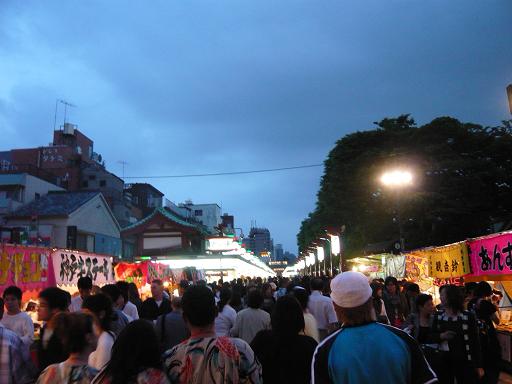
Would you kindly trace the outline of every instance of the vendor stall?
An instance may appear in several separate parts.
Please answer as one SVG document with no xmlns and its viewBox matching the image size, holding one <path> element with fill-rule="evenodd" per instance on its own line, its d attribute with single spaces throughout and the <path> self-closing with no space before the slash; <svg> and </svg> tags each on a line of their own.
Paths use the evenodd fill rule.
<svg viewBox="0 0 512 384">
<path fill-rule="evenodd" d="M 502 359 L 508 363 L 508 370 L 512 370 L 512 354 L 511 350 L 512 340 L 512 316 L 510 304 L 510 300 L 512 292 L 512 232 L 503 232 L 473 239 L 467 241 L 471 261 L 472 273 L 465 277 L 465 281 L 487 281 L 495 288 L 503 292 L 504 298 L 501 303 L 500 308 L 501 322 L 497 327 L 498 339 L 500 343 Z"/>
<path fill-rule="evenodd" d="M 36 298 L 40 290 L 55 285 L 55 278 L 53 270 L 53 266 L 50 260 L 50 250 L 46 248 L 5 244 L 0 244 L 0 291 L 11 285 L 15 285 L 21 288 L 23 292 L 23 302 Z"/>
</svg>

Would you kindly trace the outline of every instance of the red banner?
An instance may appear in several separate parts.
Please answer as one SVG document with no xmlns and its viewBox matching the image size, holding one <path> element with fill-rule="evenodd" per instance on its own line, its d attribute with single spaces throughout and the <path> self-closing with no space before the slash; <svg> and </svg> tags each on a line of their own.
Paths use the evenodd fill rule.
<svg viewBox="0 0 512 384">
<path fill-rule="evenodd" d="M 55 286 L 55 279 L 52 264 L 50 260 L 50 250 L 46 248 L 24 246 L 6 245 L 0 245 L 0 289 L 4 289 L 11 285 L 15 285 L 22 289 L 22 291 L 40 290 L 50 286 Z"/>
<path fill-rule="evenodd" d="M 170 267 L 165 264 L 147 261 L 139 263 L 120 263 L 115 267 L 116 279 L 134 283 L 139 287 L 140 287 L 146 284 L 150 284 L 153 280 L 158 279 L 162 280 L 164 282 L 175 282 L 175 277 Z"/>
<path fill-rule="evenodd" d="M 139 288 L 147 283 L 147 262 L 143 262 L 141 263 L 120 263 L 115 266 L 115 271 L 116 279 L 128 282 L 132 282 L 136 284 Z"/>
</svg>

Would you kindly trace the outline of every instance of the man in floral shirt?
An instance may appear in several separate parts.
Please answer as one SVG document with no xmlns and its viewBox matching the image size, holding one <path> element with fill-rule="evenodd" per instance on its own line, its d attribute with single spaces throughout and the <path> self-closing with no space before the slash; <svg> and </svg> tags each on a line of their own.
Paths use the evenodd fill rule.
<svg viewBox="0 0 512 384">
<path fill-rule="evenodd" d="M 191 286 L 185 292 L 182 298 L 183 316 L 192 336 L 187 340 L 171 349 L 164 354 L 164 363 L 172 384 L 200 384 L 243 383 L 258 384 L 262 382 L 261 366 L 249 345 L 241 339 L 226 337 L 217 337 L 214 328 L 214 322 L 216 315 L 216 311 L 214 295 L 206 286 Z"/>
</svg>

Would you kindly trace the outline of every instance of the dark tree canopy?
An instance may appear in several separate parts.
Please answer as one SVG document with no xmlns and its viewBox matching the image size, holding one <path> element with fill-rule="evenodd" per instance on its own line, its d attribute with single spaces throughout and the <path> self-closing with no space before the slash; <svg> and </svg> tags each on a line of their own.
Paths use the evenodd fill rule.
<svg viewBox="0 0 512 384">
<path fill-rule="evenodd" d="M 512 121 L 504 121 L 500 127 L 483 127 L 477 124 L 463 123 L 451 117 L 440 117 L 418 128 L 410 115 L 403 115 L 396 118 L 387 118 L 377 123 L 377 129 L 349 134 L 338 141 L 327 157 L 315 210 L 302 223 L 298 238 L 299 251 L 303 251 L 310 243 L 320 236 L 326 227 L 346 226 L 345 243 L 347 257 L 360 255 L 367 244 L 398 240 L 397 210 L 400 214 L 407 250 L 430 245 L 441 245 L 493 232 L 512 220 Z M 378 179 L 385 170 L 398 167 L 410 169 L 414 174 L 414 185 L 399 193 L 382 186 Z"/>
</svg>

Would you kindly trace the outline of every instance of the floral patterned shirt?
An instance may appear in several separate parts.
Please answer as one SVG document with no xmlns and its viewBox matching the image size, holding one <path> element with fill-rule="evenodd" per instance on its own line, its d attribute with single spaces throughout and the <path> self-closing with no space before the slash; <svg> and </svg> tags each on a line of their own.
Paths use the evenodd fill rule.
<svg viewBox="0 0 512 384">
<path fill-rule="evenodd" d="M 169 384 L 166 374 L 162 371 L 158 369 L 151 368 L 147 368 L 141 372 L 129 382 L 135 384 Z M 109 384 L 112 382 L 112 378 L 105 374 L 105 368 L 93 379 L 92 384 Z"/>
<path fill-rule="evenodd" d="M 54 384 L 58 383 L 81 384 L 89 384 L 99 371 L 86 365 L 73 365 L 63 361 L 62 363 L 50 365 L 42 372 L 37 381 L 37 384 Z"/>
<path fill-rule="evenodd" d="M 240 339 L 221 336 L 223 337 L 214 337 L 191 338 L 176 346 L 164 354 L 164 364 L 172 384 L 201 384 L 205 383 L 212 384 L 237 383 L 246 384 L 262 384 L 262 369 L 251 348 L 246 342 Z"/>
</svg>

